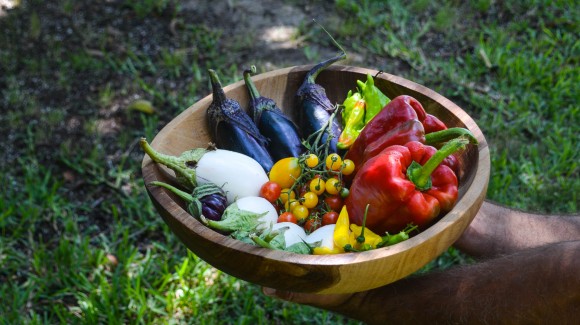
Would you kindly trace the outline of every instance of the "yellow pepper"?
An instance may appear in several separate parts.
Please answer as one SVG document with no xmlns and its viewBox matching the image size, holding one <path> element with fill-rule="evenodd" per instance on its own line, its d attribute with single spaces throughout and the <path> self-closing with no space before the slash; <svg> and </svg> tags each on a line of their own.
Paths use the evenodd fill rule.
<svg viewBox="0 0 580 325">
<path fill-rule="evenodd" d="M 314 255 L 322 255 L 342 253 L 346 251 L 360 251 L 374 249 L 376 248 L 378 244 L 382 242 L 382 237 L 374 233 L 366 227 L 364 231 L 364 241 L 360 242 L 356 239 L 361 235 L 362 227 L 355 224 L 350 224 L 348 213 L 345 206 L 343 207 L 340 213 L 336 223 L 333 235 L 334 244 L 334 248 L 324 247 L 316 247 L 312 250 Z"/>
<path fill-rule="evenodd" d="M 313 254 L 316 255 L 321 255 L 336 254 L 343 253 L 344 251 L 344 249 L 340 248 L 335 246 L 334 248 L 324 247 L 317 247 L 313 248 Z"/>
<path fill-rule="evenodd" d="M 369 246 L 370 248 L 375 249 L 378 244 L 382 242 L 382 237 L 376 234 L 366 227 L 365 226 L 364 233 L 364 242 L 360 242 L 356 241 L 355 248 L 359 250 L 367 250 Z M 350 228 L 355 238 L 361 235 L 362 227 L 355 224 L 350 224 Z"/>
<path fill-rule="evenodd" d="M 335 247 L 343 251 L 344 253 L 344 247 L 348 245 L 353 247 L 356 242 L 354 235 L 351 231 L 350 233 L 349 224 L 350 224 L 349 219 L 348 213 L 344 205 L 338 217 L 336 224 L 334 232 L 334 239 Z"/>
</svg>

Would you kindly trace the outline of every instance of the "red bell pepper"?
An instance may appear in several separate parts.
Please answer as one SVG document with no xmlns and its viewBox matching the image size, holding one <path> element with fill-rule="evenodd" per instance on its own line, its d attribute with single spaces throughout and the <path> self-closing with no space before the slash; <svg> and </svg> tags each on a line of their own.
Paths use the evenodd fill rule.
<svg viewBox="0 0 580 325">
<path fill-rule="evenodd" d="M 420 121 L 425 119 L 426 115 L 425 111 L 418 101 L 409 96 L 399 96 L 395 98 L 371 120 L 370 120 L 356 139 L 345 156 L 345 159 L 349 159 L 353 161 L 355 166 L 355 174 L 365 160 L 377 154 L 385 148 L 391 145 L 398 144 L 402 145 L 410 141 L 425 141 L 424 134 L 424 128 Z"/>
<path fill-rule="evenodd" d="M 344 157 L 353 161 L 355 166 L 354 176 L 365 162 L 379 153 L 384 149 L 392 145 L 403 145 L 411 141 L 417 141 L 431 145 L 443 142 L 462 134 L 472 136 L 467 129 L 455 128 L 448 129 L 446 125 L 436 117 L 426 113 L 420 102 L 410 96 L 402 95 L 395 98 L 368 123 L 356 139 Z M 449 156 L 445 161 L 454 171 L 458 171 L 458 162 L 454 156 Z"/>
<path fill-rule="evenodd" d="M 455 205 L 458 195 L 458 181 L 455 172 L 448 166 L 442 163 L 447 157 L 475 140 L 465 136 L 461 136 L 448 142 L 439 150 L 416 141 L 409 142 L 403 146 L 399 145 L 390 146 L 364 164 L 354 178 L 345 204 L 352 223 L 362 225 L 366 208 L 369 204 L 366 220 L 366 226 L 377 234 L 388 232 L 393 233 L 401 231 L 410 224 L 416 225 L 420 228 L 428 225 L 442 213 L 447 212 Z"/>
<path fill-rule="evenodd" d="M 427 113 L 425 118 L 422 122 L 422 123 L 424 127 L 426 135 L 427 134 L 434 132 L 441 131 L 447 129 L 447 127 L 444 122 L 443 122 L 435 116 Z"/>
</svg>

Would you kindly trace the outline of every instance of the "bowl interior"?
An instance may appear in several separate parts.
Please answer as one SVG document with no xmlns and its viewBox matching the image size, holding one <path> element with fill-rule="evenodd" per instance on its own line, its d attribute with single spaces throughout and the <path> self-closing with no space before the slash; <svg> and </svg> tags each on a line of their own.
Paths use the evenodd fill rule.
<svg viewBox="0 0 580 325">
<path fill-rule="evenodd" d="M 324 87 L 331 102 L 342 103 L 349 89 L 355 89 L 357 80 L 366 80 L 367 73 L 375 76 L 375 83 L 390 99 L 403 94 L 412 96 L 419 100 L 427 112 L 436 115 L 450 127 L 467 127 L 479 141 L 479 146 L 470 146 L 458 157 L 461 163 L 459 178 L 459 199 L 454 209 L 426 230 L 406 241 L 396 245 L 366 252 L 319 256 L 301 255 L 255 247 L 222 235 L 206 227 L 187 213 L 180 199 L 158 187 L 148 186 L 147 190 L 158 211 L 172 230 L 187 247 L 203 259 L 217 268 L 236 277 L 261 285 L 280 289 L 306 292 L 335 293 L 353 292 L 370 289 L 393 282 L 414 272 L 439 255 L 456 240 L 472 220 L 484 200 L 489 176 L 489 152 L 484 136 L 471 117 L 450 101 L 428 88 L 399 77 L 369 69 L 336 65 L 328 68 L 317 77 L 316 82 Z M 188 108 L 162 129 L 151 143 L 154 148 L 167 154 L 177 155 L 184 151 L 197 147 L 206 147 L 211 140 L 206 127 L 206 111 L 212 100 L 210 94 Z M 306 73 L 313 66 L 298 66 L 274 71 L 258 75 L 252 78 L 262 96 L 272 98 L 288 116 L 293 117 L 294 96 Z M 146 184 L 155 180 L 173 182 L 172 172 L 154 163 L 146 156 L 142 165 L 143 174 Z M 241 81 L 223 88 L 227 97 L 238 101 L 246 108 L 249 98 L 245 84 Z"/>
</svg>

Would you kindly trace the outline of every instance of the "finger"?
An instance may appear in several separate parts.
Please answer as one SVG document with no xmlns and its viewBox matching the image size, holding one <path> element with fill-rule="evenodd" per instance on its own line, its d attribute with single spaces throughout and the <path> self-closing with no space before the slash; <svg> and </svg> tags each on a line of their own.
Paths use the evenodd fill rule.
<svg viewBox="0 0 580 325">
<path fill-rule="evenodd" d="M 322 294 L 302 293 L 287 291 L 273 289 L 264 287 L 262 290 L 265 295 L 296 303 L 309 305 L 319 307 L 325 308 L 329 308 L 337 306 L 342 304 L 348 300 L 352 295 L 350 294 Z"/>
</svg>

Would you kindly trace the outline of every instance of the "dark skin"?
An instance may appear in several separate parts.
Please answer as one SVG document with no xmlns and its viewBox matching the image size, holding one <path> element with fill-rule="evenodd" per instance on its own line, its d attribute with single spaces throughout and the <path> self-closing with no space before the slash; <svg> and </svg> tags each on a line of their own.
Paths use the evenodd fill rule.
<svg viewBox="0 0 580 325">
<path fill-rule="evenodd" d="M 277 291 L 265 288 L 265 294 L 300 304 L 304 304 L 336 312 L 370 324 L 454 324 L 458 323 L 521 324 L 574 324 L 580 315 L 580 215 L 565 216 L 533 214 L 504 207 L 486 200 L 474 220 L 454 246 L 466 253 L 482 260 L 477 263 L 419 276 L 411 276 L 388 285 L 368 291 L 352 294 L 320 295 Z"/>
</svg>

